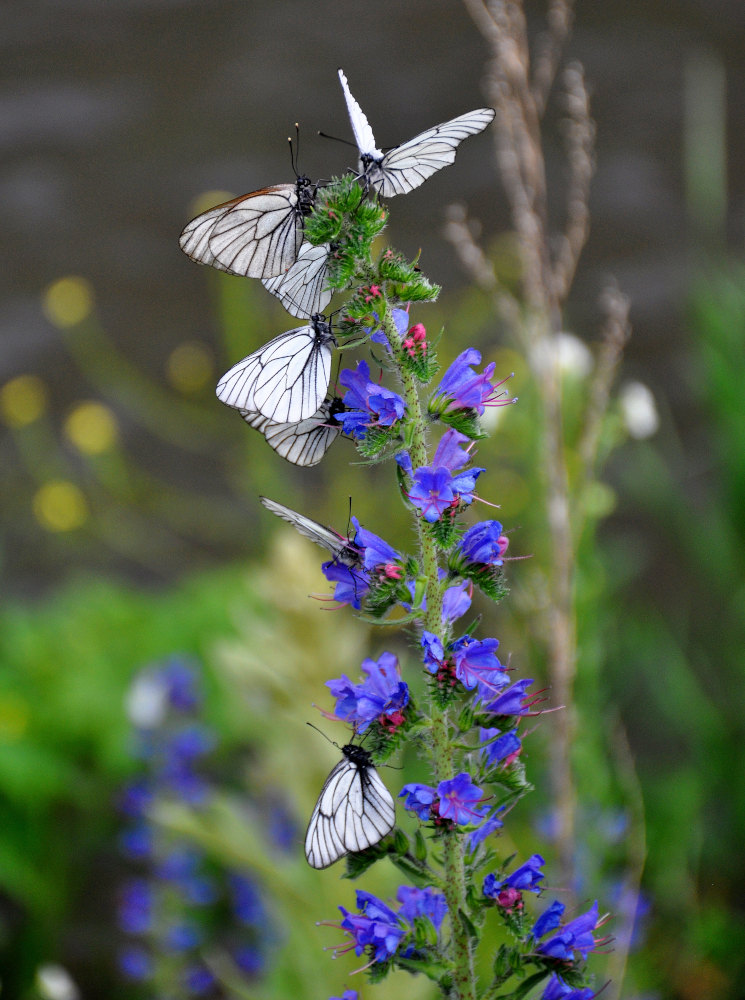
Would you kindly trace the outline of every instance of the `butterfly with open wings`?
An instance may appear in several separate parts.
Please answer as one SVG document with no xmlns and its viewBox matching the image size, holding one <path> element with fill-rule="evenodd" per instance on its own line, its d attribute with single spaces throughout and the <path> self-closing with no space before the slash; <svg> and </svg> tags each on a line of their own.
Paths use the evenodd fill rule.
<svg viewBox="0 0 745 1000">
<path fill-rule="evenodd" d="M 494 120 L 495 110 L 488 108 L 476 109 L 429 129 L 410 140 L 385 152 L 378 148 L 369 122 L 350 90 L 344 70 L 339 69 L 338 73 L 345 98 L 352 128 L 359 151 L 359 177 L 366 190 L 374 190 L 386 199 L 412 191 L 437 171 L 454 162 L 458 145 L 466 138 L 482 131 Z"/>
</svg>

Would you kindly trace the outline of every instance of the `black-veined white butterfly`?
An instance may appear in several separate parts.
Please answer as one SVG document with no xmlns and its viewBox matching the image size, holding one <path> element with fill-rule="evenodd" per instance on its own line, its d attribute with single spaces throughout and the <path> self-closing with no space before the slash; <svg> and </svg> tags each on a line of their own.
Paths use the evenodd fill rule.
<svg viewBox="0 0 745 1000">
<path fill-rule="evenodd" d="M 313 315 L 309 325 L 296 328 L 281 334 L 235 365 L 221 378 L 216 390 L 218 398 L 226 404 L 237 409 L 258 413 L 276 423 L 298 423 L 307 419 L 317 412 L 327 393 L 330 378 L 332 349 L 335 342 L 329 323 L 320 315 Z"/>
<path fill-rule="evenodd" d="M 393 799 L 374 767 L 369 752 L 359 745 L 348 744 L 341 748 L 344 757 L 331 771 L 324 784 L 310 819 L 305 838 L 305 852 L 307 861 L 313 868 L 324 869 L 346 854 L 361 851 L 376 844 L 392 830 L 395 823 L 395 807 Z"/>
<path fill-rule="evenodd" d="M 265 288 L 278 298 L 289 313 L 299 318 L 309 318 L 315 313 L 323 313 L 333 294 L 326 286 L 330 248 L 328 244 L 317 246 L 304 242 L 295 262 L 286 272 L 271 278 L 265 278 L 262 282 Z"/>
<path fill-rule="evenodd" d="M 363 561 L 363 551 L 347 538 L 328 528 L 316 521 L 264 496 L 260 496 L 260 500 L 264 507 L 289 523 L 305 536 L 331 553 L 335 561 L 350 568 L 357 568 L 361 566 Z"/>
<path fill-rule="evenodd" d="M 298 466 L 309 467 L 319 463 L 328 449 L 341 432 L 341 425 L 334 419 L 336 414 L 344 411 L 345 407 L 340 399 L 334 397 L 324 400 L 316 413 L 307 419 L 298 423 L 276 423 L 258 413 L 240 410 L 240 414 L 249 425 L 264 435 L 266 441 L 281 457 Z"/>
<path fill-rule="evenodd" d="M 232 274 L 263 279 L 279 275 L 288 270 L 296 261 L 302 244 L 304 218 L 312 211 L 316 189 L 308 177 L 299 176 L 295 183 L 281 184 L 257 190 L 214 207 L 190 221 L 181 233 L 180 244 L 183 251 L 194 260 Z"/>
<path fill-rule="evenodd" d="M 384 152 L 378 148 L 367 118 L 351 93 L 344 71 L 339 69 L 338 73 L 343 90 L 353 131 L 358 148 L 360 177 L 367 189 L 373 189 L 386 198 L 409 192 L 417 187 L 438 170 L 454 162 L 457 148 L 464 139 L 485 129 L 495 117 L 495 110 L 487 108 L 477 109 L 431 128 L 403 144 Z"/>
</svg>

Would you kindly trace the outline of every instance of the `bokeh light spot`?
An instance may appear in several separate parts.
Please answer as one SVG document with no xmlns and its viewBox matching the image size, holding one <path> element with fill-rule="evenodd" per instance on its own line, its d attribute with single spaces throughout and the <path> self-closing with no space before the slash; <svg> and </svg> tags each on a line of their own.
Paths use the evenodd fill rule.
<svg viewBox="0 0 745 1000">
<path fill-rule="evenodd" d="M 0 412 L 5 423 L 14 427 L 21 427 L 36 421 L 45 411 L 47 403 L 47 392 L 46 387 L 42 379 L 34 375 L 20 375 L 7 382 L 0 390 Z"/>
<path fill-rule="evenodd" d="M 78 450 L 86 454 L 99 454 L 111 449 L 115 445 L 118 435 L 118 427 L 115 415 L 107 406 L 95 401 L 85 401 L 75 406 L 68 416 L 65 423 L 65 433 Z"/>
<path fill-rule="evenodd" d="M 186 394 L 198 391 L 210 380 L 213 374 L 212 356 L 205 346 L 197 342 L 186 342 L 175 348 L 168 358 L 166 371 L 169 382 L 179 391 Z"/>
<path fill-rule="evenodd" d="M 39 523 L 48 531 L 63 532 L 74 530 L 82 525 L 88 517 L 88 508 L 84 495 L 77 485 L 71 482 L 62 480 L 53 480 L 46 483 L 38 490 L 33 499 L 33 512 Z"/>
<path fill-rule="evenodd" d="M 67 276 L 56 281 L 47 287 L 43 296 L 43 308 L 45 314 L 53 325 L 63 328 L 70 328 L 80 323 L 88 317 L 93 310 L 94 298 L 92 286 L 85 278 L 78 276 Z"/>
</svg>

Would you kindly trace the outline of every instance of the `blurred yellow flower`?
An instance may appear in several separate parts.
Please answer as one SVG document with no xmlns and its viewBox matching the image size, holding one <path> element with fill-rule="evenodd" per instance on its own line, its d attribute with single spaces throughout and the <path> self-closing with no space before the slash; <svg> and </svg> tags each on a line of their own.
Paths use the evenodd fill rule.
<svg viewBox="0 0 745 1000">
<path fill-rule="evenodd" d="M 20 375 L 7 382 L 0 390 L 0 413 L 4 422 L 10 426 L 19 427 L 32 423 L 44 413 L 47 403 L 47 392 L 46 387 L 42 379 L 34 375 Z"/>
<path fill-rule="evenodd" d="M 85 522 L 89 513 L 85 497 L 80 489 L 72 482 L 61 480 L 51 480 L 43 485 L 33 497 L 33 511 L 36 518 L 43 527 L 50 531 L 61 532 L 74 530 Z"/>
<path fill-rule="evenodd" d="M 13 741 L 22 737 L 27 729 L 30 715 L 29 706 L 27 702 L 13 693 L 7 692 L 0 699 L 0 740 Z"/>
<path fill-rule="evenodd" d="M 49 285 L 43 295 L 43 305 L 44 313 L 53 325 L 63 328 L 72 327 L 80 323 L 88 317 L 92 311 L 94 302 L 93 288 L 85 278 L 73 275 L 61 278 Z"/>
<path fill-rule="evenodd" d="M 118 435 L 118 426 L 114 413 L 104 404 L 94 401 L 86 401 L 76 405 L 65 421 L 65 433 L 78 450 L 86 454 L 100 454 L 110 449 L 115 445 Z"/>
<path fill-rule="evenodd" d="M 185 393 L 191 393 L 199 390 L 210 380 L 213 374 L 212 358 L 207 348 L 198 342 L 190 341 L 180 345 L 173 350 L 168 359 L 166 371 L 169 382 L 179 391 Z"/>
</svg>

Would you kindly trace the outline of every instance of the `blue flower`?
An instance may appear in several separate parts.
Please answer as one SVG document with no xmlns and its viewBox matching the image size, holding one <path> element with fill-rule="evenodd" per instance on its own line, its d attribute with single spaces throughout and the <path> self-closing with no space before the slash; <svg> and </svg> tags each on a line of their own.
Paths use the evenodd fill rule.
<svg viewBox="0 0 745 1000">
<path fill-rule="evenodd" d="M 469 609 L 472 602 L 472 585 L 468 580 L 447 588 L 443 596 L 442 611 L 443 623 L 448 625 L 464 615 Z"/>
<path fill-rule="evenodd" d="M 477 523 L 467 530 L 460 541 L 458 548 L 460 556 L 464 563 L 493 566 L 502 566 L 504 553 L 508 546 L 508 540 L 503 531 L 501 522 L 494 520 Z"/>
<path fill-rule="evenodd" d="M 598 921 L 598 904 L 596 900 L 590 910 L 563 926 L 558 934 L 538 946 L 538 951 L 553 958 L 572 961 L 576 950 L 584 960 L 590 951 L 595 948 L 595 941 L 591 932 L 596 928 Z"/>
<path fill-rule="evenodd" d="M 498 813 L 502 811 L 506 807 L 500 806 L 487 815 L 479 827 L 468 835 L 468 850 L 473 851 L 492 833 L 504 826 L 503 821 L 498 818 Z"/>
<path fill-rule="evenodd" d="M 192 995 L 199 996 L 203 995 L 212 989 L 216 982 L 215 976 L 207 967 L 201 964 L 197 964 L 188 967 L 183 974 L 183 983 L 186 991 Z"/>
<path fill-rule="evenodd" d="M 404 416 L 406 408 L 404 401 L 400 395 L 376 383 L 371 380 L 369 367 L 366 361 L 360 359 L 355 370 L 346 369 L 341 372 L 339 382 L 348 389 L 343 398 L 346 410 L 336 415 L 336 419 L 342 422 L 344 433 L 349 434 L 360 440 L 364 439 L 369 428 L 376 426 L 390 427 Z"/>
<path fill-rule="evenodd" d="M 169 702 L 174 709 L 185 712 L 191 712 L 200 705 L 202 700 L 200 688 L 198 667 L 182 659 L 173 658 L 160 668 L 159 673 L 167 688 Z"/>
<path fill-rule="evenodd" d="M 553 973 L 542 995 L 541 1000 L 592 1000 L 596 995 L 594 990 L 590 987 L 580 988 L 576 988 L 569 986 L 557 973 Z"/>
<path fill-rule="evenodd" d="M 331 560 L 322 564 L 321 568 L 324 575 L 329 582 L 336 583 L 333 596 L 334 600 L 340 604 L 349 604 L 357 610 L 361 608 L 362 600 L 369 590 L 369 581 L 366 571 L 351 568 L 335 560 Z"/>
<path fill-rule="evenodd" d="M 424 664 L 426 668 L 430 673 L 435 674 L 442 667 L 445 657 L 443 646 L 439 637 L 432 633 L 424 629 L 421 640 L 421 645 L 424 651 Z"/>
<path fill-rule="evenodd" d="M 256 885 L 251 879 L 244 875 L 232 872 L 228 877 L 228 882 L 231 891 L 233 911 L 240 922 L 246 925 L 261 925 L 265 918 L 265 913 L 263 903 Z"/>
<path fill-rule="evenodd" d="M 401 941 L 407 935 L 397 915 L 383 903 L 371 894 L 357 890 L 357 907 L 362 911 L 359 915 L 351 913 L 342 906 L 338 907 L 343 916 L 341 927 L 353 938 L 349 948 L 353 948 L 359 957 L 368 946 L 372 949 L 375 962 L 384 962 L 395 954 Z"/>
<path fill-rule="evenodd" d="M 352 516 L 351 520 L 355 530 L 354 543 L 363 550 L 364 569 L 369 571 L 381 566 L 396 563 L 401 559 L 401 555 L 382 538 L 362 527 L 356 517 Z"/>
<path fill-rule="evenodd" d="M 359 1000 L 359 995 L 358 991 L 354 990 L 345 990 L 342 997 L 332 997 L 328 1000 Z"/>
<path fill-rule="evenodd" d="M 452 475 L 445 467 L 423 466 L 416 470 L 414 474 L 414 484 L 408 493 L 408 497 L 412 504 L 422 511 L 422 516 L 427 522 L 432 523 L 439 520 L 447 509 L 451 507 L 455 498 L 455 494 L 452 487 Z"/>
<path fill-rule="evenodd" d="M 521 747 L 521 742 L 515 729 L 502 733 L 498 728 L 479 728 L 479 739 L 482 745 L 480 753 L 486 759 L 488 766 L 495 766 L 505 759 L 518 753 Z"/>
<path fill-rule="evenodd" d="M 418 917 L 427 917 L 438 932 L 447 910 L 445 896 L 430 887 L 422 889 L 409 886 L 400 886 L 397 893 L 397 898 L 401 904 L 399 908 L 399 915 L 405 919 L 410 925 L 414 926 L 414 920 Z"/>
<path fill-rule="evenodd" d="M 118 918 L 121 929 L 126 933 L 136 935 L 147 933 L 152 925 L 154 914 L 154 895 L 150 883 L 144 879 L 132 879 L 122 887 L 118 910 Z"/>
<path fill-rule="evenodd" d="M 483 799 L 483 793 L 481 789 L 474 785 L 469 774 L 461 771 L 455 778 L 440 782 L 436 789 L 439 799 L 439 813 L 442 818 L 447 819 L 459 824 L 467 825 L 483 818 L 485 811 L 476 809 L 475 805 Z"/>
<path fill-rule="evenodd" d="M 478 468 L 459 472 L 470 459 L 470 453 L 461 446 L 470 439 L 451 428 L 442 437 L 435 452 L 431 465 L 418 468 L 413 474 L 414 483 L 407 496 L 413 505 L 422 510 L 422 516 L 430 523 L 437 521 L 448 508 L 455 506 L 457 502 L 472 503 L 477 478 L 484 469 Z M 403 458 L 399 458 L 399 464 L 410 473 L 411 466 L 410 459 L 405 464 Z"/>
<path fill-rule="evenodd" d="M 183 952 L 196 948 L 202 941 L 202 936 L 197 926 L 189 921 L 185 920 L 179 923 L 175 923 L 168 927 L 164 936 L 164 945 L 166 949 L 175 952 Z"/>
<path fill-rule="evenodd" d="M 545 876 L 540 869 L 545 863 L 544 858 L 538 854 L 534 854 L 522 865 L 505 878 L 498 880 L 494 874 L 486 875 L 483 886 L 483 892 L 485 896 L 496 898 L 501 889 L 510 888 L 522 891 L 532 891 L 539 894 L 541 888 L 539 883 Z"/>
<path fill-rule="evenodd" d="M 565 905 L 558 900 L 554 900 L 550 905 L 536 920 L 531 933 L 536 940 L 545 934 L 559 926 L 561 918 L 565 910 Z"/>
<path fill-rule="evenodd" d="M 405 798 L 404 808 L 415 813 L 420 820 L 425 821 L 431 819 L 432 809 L 438 794 L 433 787 L 420 783 L 408 783 L 400 790 L 399 797 Z"/>
<path fill-rule="evenodd" d="M 123 975 L 130 979 L 137 981 L 145 981 L 152 977 L 154 968 L 152 956 L 145 947 L 138 945 L 133 945 L 122 949 L 118 956 L 118 966 Z"/>
<path fill-rule="evenodd" d="M 499 644 L 497 639 L 489 638 L 482 640 L 473 639 L 470 635 L 464 635 L 450 645 L 449 650 L 453 657 L 456 676 L 467 689 L 472 690 L 478 686 L 480 693 L 490 689 L 495 693 L 510 682 L 494 652 Z"/>
<path fill-rule="evenodd" d="M 460 409 L 475 410 L 479 415 L 483 415 L 486 405 L 503 405 L 511 400 L 503 399 L 504 393 L 495 394 L 496 389 L 502 382 L 493 385 L 490 381 L 496 366 L 493 362 L 487 365 L 481 374 L 477 374 L 472 367 L 481 363 L 481 353 L 473 348 L 469 348 L 458 356 L 445 372 L 430 404 L 430 412 L 450 411 Z"/>
<path fill-rule="evenodd" d="M 533 683 L 533 679 L 523 679 L 516 682 L 493 701 L 485 705 L 485 710 L 496 715 L 523 715 L 527 713 L 530 706 L 525 703 L 525 692 L 528 686 Z M 482 701 L 486 701 L 494 694 L 486 688 L 479 688 L 479 695 Z"/>
<path fill-rule="evenodd" d="M 328 681 L 326 685 L 337 700 L 335 708 L 335 717 L 354 724 L 358 732 L 363 733 L 373 721 L 403 710 L 409 701 L 409 690 L 406 683 L 402 681 L 398 661 L 395 655 L 385 651 L 377 661 L 368 658 L 363 661 L 360 669 L 368 677 L 362 684 L 353 684 L 345 674 L 340 679 Z"/>
</svg>

